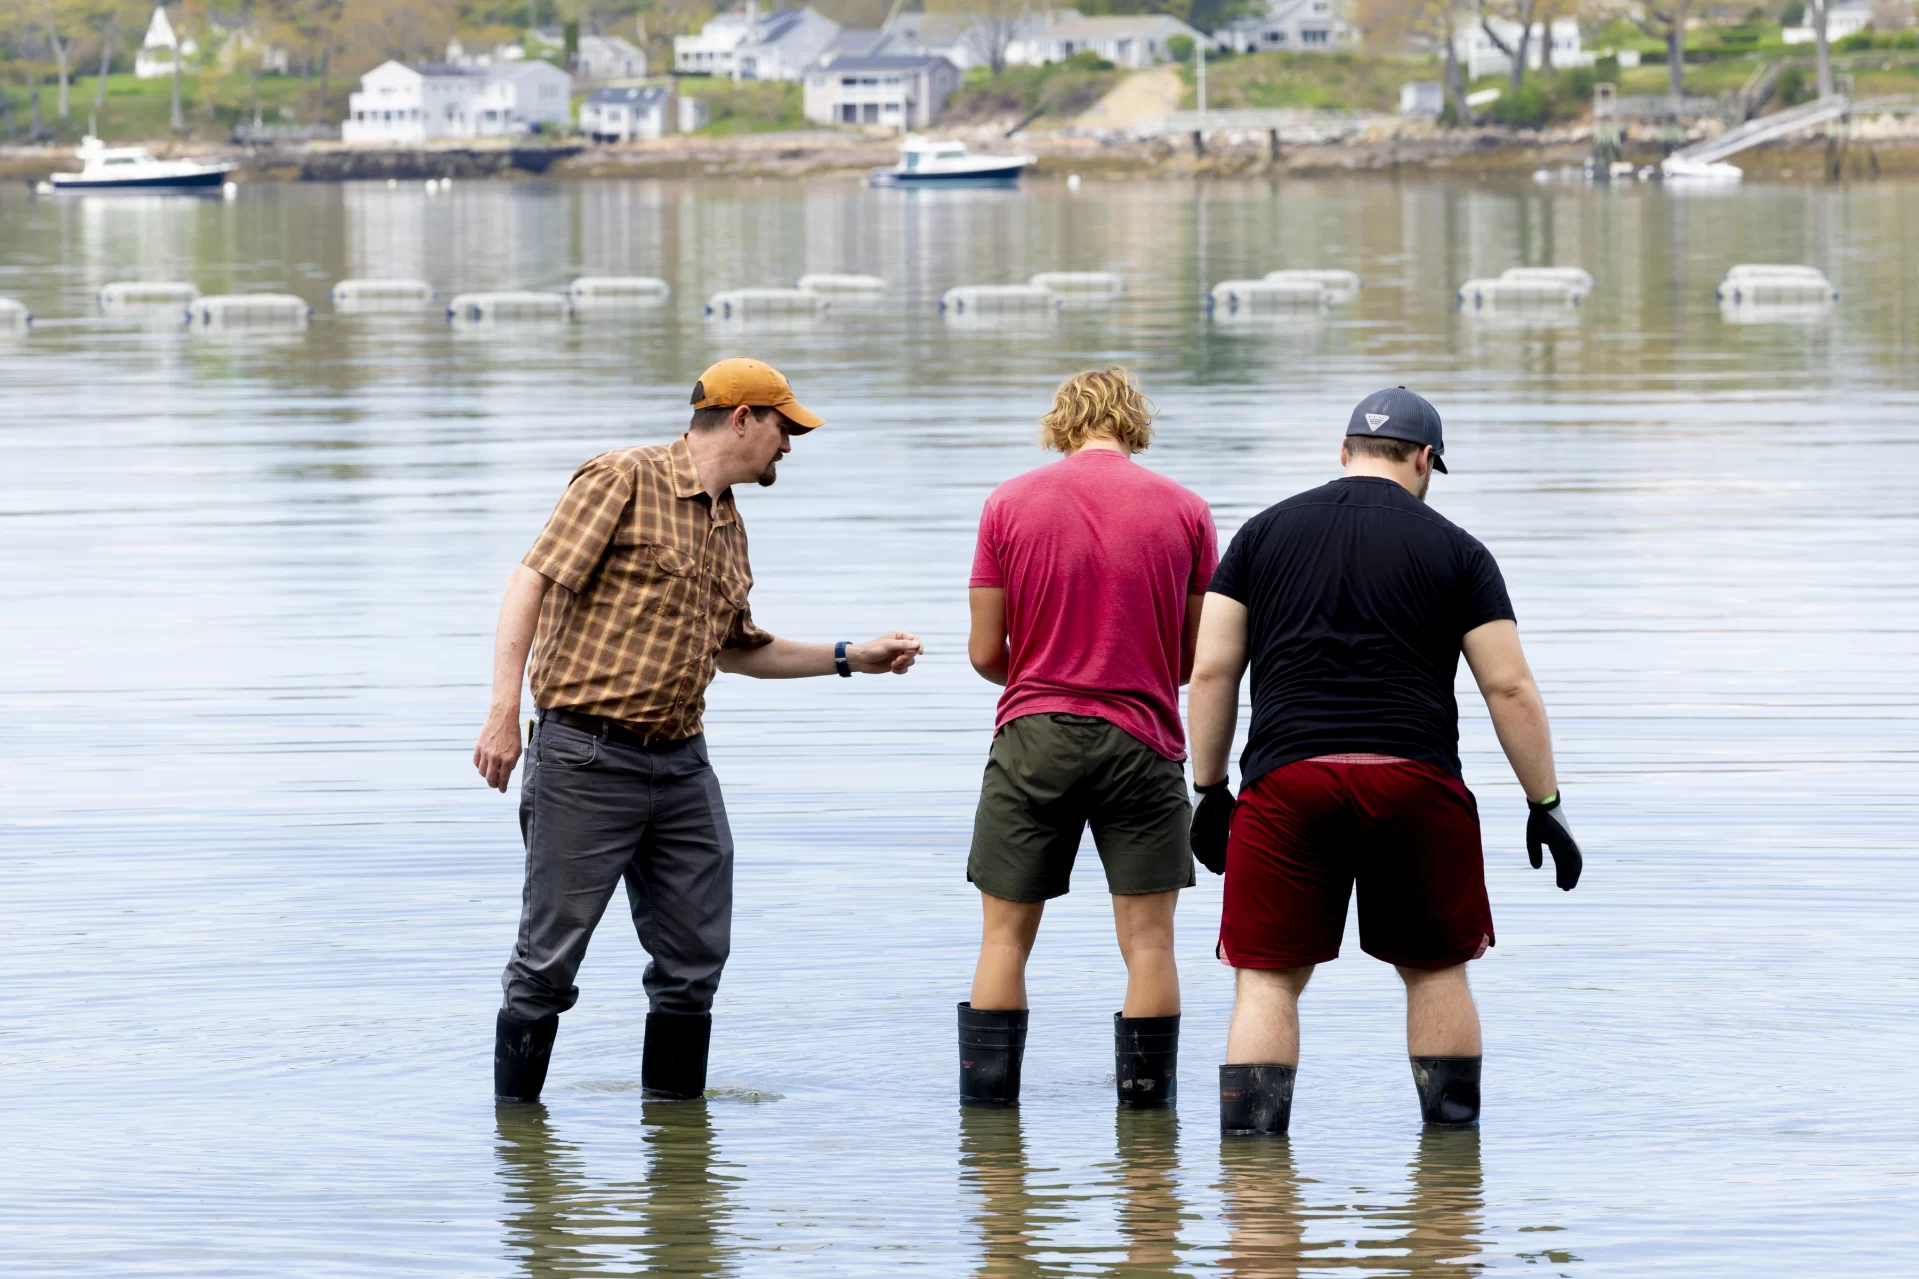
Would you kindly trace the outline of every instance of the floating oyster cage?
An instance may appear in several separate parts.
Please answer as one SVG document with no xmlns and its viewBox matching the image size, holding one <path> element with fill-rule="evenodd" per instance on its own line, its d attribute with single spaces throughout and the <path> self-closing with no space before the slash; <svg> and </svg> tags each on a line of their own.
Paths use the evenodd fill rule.
<svg viewBox="0 0 1919 1279">
<path fill-rule="evenodd" d="M 814 273 L 801 276 L 796 284 L 799 290 L 825 294 L 866 294 L 884 292 L 888 286 L 883 278 L 875 275 L 842 273 Z"/>
<path fill-rule="evenodd" d="M 1838 293 L 1823 272 L 1813 266 L 1794 264 L 1738 264 L 1730 268 L 1715 292 L 1715 299 L 1723 303 L 1815 304 L 1836 302 Z"/>
<path fill-rule="evenodd" d="M 1317 283 L 1327 291 L 1332 301 L 1341 302 L 1350 300 L 1362 289 L 1362 281 L 1354 271 L 1340 269 L 1280 269 L 1268 273 L 1263 279 L 1269 283 Z"/>
<path fill-rule="evenodd" d="M 1021 285 L 972 285 L 949 288 L 940 298 L 939 309 L 941 314 L 961 315 L 969 313 L 1051 313 L 1062 309 L 1065 300 L 1051 289 L 1028 283 Z"/>
<path fill-rule="evenodd" d="M 333 302 L 408 303 L 422 304 L 434 300 L 438 293 L 431 284 L 423 280 L 394 278 L 355 278 L 339 280 L 330 289 L 330 298 Z"/>
<path fill-rule="evenodd" d="M 710 297 L 705 306 L 705 314 L 720 318 L 741 318 L 812 315 L 829 310 L 829 300 L 825 295 L 806 289 L 758 288 L 742 288 L 717 292 Z"/>
<path fill-rule="evenodd" d="M 305 327 L 311 317 L 312 309 L 304 299 L 293 295 L 260 293 L 256 294 L 216 295 L 199 298 L 190 308 L 189 317 L 206 327 L 277 327 L 282 328 Z"/>
<path fill-rule="evenodd" d="M 1229 313 L 1298 310 L 1325 307 L 1332 299 L 1325 284 L 1316 280 L 1239 279 L 1219 282 L 1207 294 L 1208 311 L 1223 310 Z"/>
<path fill-rule="evenodd" d="M 32 313 L 24 304 L 13 298 L 0 297 L 0 330 L 23 330 L 31 327 L 33 318 Z"/>
<path fill-rule="evenodd" d="M 1517 267 L 1505 269 L 1499 278 L 1503 281 L 1512 281 L 1520 283 L 1537 282 L 1562 283 L 1577 289 L 1582 297 L 1590 292 L 1594 286 L 1594 276 L 1579 266 L 1559 266 L 1555 267 Z"/>
<path fill-rule="evenodd" d="M 1028 285 L 1059 293 L 1086 294 L 1118 294 L 1126 291 L 1126 282 L 1120 274 L 1109 272 L 1090 272 L 1054 271 L 1037 273 L 1029 278 Z"/>
<path fill-rule="evenodd" d="M 140 307 L 177 306 L 184 310 L 200 299 L 200 290 L 193 283 L 174 281 L 118 281 L 105 284 L 97 292 L 97 301 L 105 307 Z"/>
<path fill-rule="evenodd" d="M 1561 279 L 1511 279 L 1503 277 L 1468 279 L 1456 291 L 1456 300 L 1460 308 L 1483 309 L 1526 307 L 1554 308 L 1577 307 L 1585 295 L 1580 286 Z"/>
<path fill-rule="evenodd" d="M 584 276 L 574 280 L 565 291 L 565 296 L 576 305 L 657 305 L 667 302 L 672 294 L 671 286 L 661 278 L 643 276 Z"/>
<path fill-rule="evenodd" d="M 447 315 L 448 321 L 480 322 L 514 320 L 563 320 L 571 313 L 571 305 L 566 295 L 556 292 L 524 291 L 501 291 L 497 292 L 475 292 L 456 295 L 448 302 Z"/>
</svg>

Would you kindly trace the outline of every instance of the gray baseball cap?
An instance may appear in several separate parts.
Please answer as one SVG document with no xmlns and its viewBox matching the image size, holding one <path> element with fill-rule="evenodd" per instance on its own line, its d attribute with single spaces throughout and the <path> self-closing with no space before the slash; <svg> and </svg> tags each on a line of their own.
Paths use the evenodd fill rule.
<svg viewBox="0 0 1919 1279">
<path fill-rule="evenodd" d="M 1441 473 L 1449 473 L 1443 458 L 1445 449 L 1440 415 L 1428 401 L 1403 387 L 1395 387 L 1376 392 L 1363 399 L 1353 410 L 1346 434 L 1350 436 L 1365 436 L 1396 439 L 1433 447 L 1433 467 Z"/>
</svg>

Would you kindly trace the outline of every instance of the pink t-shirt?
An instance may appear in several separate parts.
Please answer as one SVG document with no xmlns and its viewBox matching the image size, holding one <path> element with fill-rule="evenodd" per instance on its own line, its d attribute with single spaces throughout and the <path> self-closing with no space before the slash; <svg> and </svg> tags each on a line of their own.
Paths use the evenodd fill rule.
<svg viewBox="0 0 1919 1279">
<path fill-rule="evenodd" d="M 970 586 L 1005 588 L 1010 677 L 998 704 L 996 727 L 1028 714 L 1062 712 L 1104 718 L 1171 760 L 1185 759 L 1185 741 L 1178 706 L 1180 656 L 1189 596 L 1206 591 L 1218 559 L 1215 530 L 1208 505 L 1198 495 L 1113 450 L 1088 449 L 1003 483 L 989 496 L 982 514 Z"/>
</svg>

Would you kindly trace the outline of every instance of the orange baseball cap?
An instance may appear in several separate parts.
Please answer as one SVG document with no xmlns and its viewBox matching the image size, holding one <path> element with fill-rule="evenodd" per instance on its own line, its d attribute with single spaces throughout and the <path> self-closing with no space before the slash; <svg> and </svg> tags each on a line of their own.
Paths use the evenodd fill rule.
<svg viewBox="0 0 1919 1279">
<path fill-rule="evenodd" d="M 776 408 L 795 425 L 792 433 L 801 434 L 823 425 L 823 419 L 799 404 L 785 376 L 763 362 L 742 356 L 722 360 L 705 370 L 694 389 L 692 407 L 696 409 L 737 407 Z"/>
</svg>

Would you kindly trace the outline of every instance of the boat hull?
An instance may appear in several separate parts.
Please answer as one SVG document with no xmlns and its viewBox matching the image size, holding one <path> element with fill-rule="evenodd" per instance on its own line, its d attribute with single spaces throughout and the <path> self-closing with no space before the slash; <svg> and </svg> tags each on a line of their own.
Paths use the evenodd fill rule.
<svg viewBox="0 0 1919 1279">
<path fill-rule="evenodd" d="M 211 168 L 192 174 L 127 178 L 92 179 L 70 174 L 56 174 L 49 181 L 55 192 L 80 192 L 95 193 L 120 191 L 146 193 L 175 191 L 192 192 L 219 191 L 223 186 L 229 171 L 225 168 Z"/>
<path fill-rule="evenodd" d="M 878 170 L 873 176 L 874 185 L 907 188 L 1007 187 L 1017 184 L 1019 177 L 1028 165 L 1023 162 L 956 172 L 903 171 L 895 169 Z"/>
</svg>

